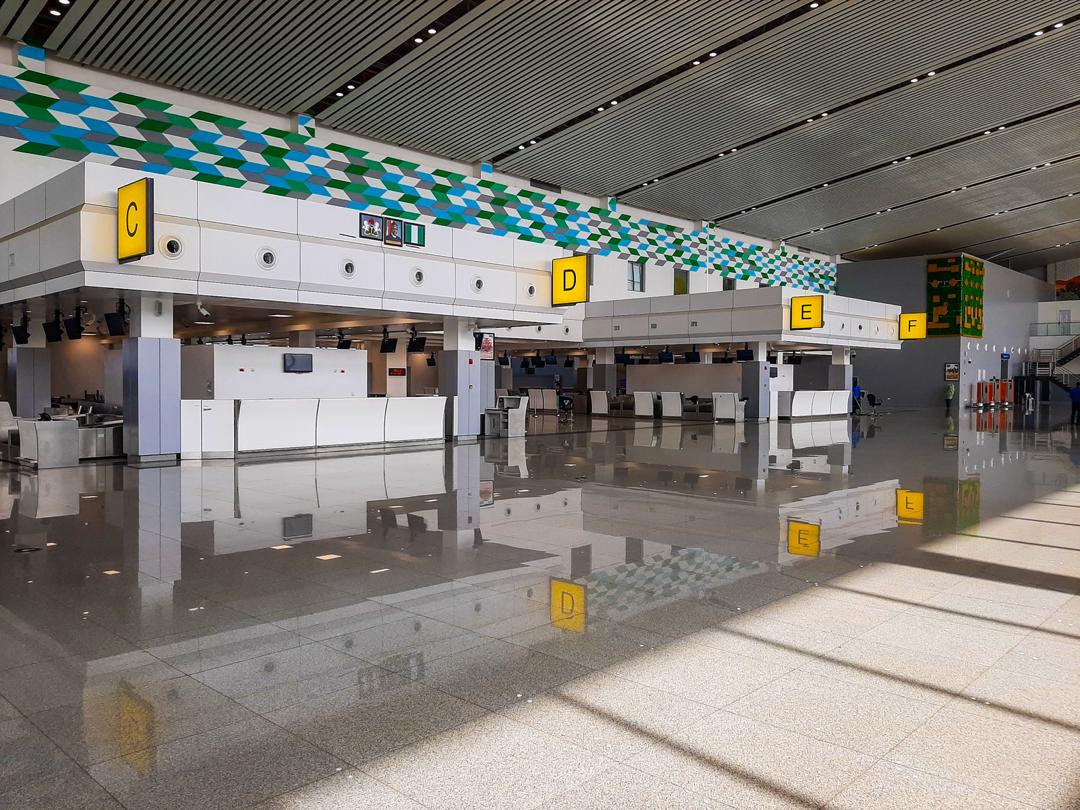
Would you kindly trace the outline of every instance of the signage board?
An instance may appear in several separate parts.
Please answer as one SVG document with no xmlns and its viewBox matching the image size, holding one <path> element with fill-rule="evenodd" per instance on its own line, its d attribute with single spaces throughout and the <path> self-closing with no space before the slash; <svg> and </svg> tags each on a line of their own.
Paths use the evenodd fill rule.
<svg viewBox="0 0 1080 810">
<path fill-rule="evenodd" d="M 921 523 L 924 518 L 924 492 L 896 489 L 896 516 L 901 523 Z"/>
<path fill-rule="evenodd" d="M 590 262 L 591 258 L 590 254 L 582 254 L 554 259 L 552 263 L 552 306 L 566 306 L 587 302 L 588 298 Z"/>
<path fill-rule="evenodd" d="M 820 541 L 821 529 L 820 524 L 789 519 L 787 529 L 787 550 L 790 555 L 816 557 L 820 555 Z"/>
<path fill-rule="evenodd" d="M 813 295 L 811 296 L 794 296 L 790 302 L 790 330 L 800 330 L 818 328 L 824 328 L 824 295 Z"/>
<path fill-rule="evenodd" d="M 552 625 L 560 629 L 578 633 L 584 633 L 586 628 L 586 590 L 585 586 L 569 580 L 565 580 L 552 577 L 550 581 L 550 616 Z"/>
<path fill-rule="evenodd" d="M 117 259 L 119 263 L 131 262 L 154 253 L 154 187 L 152 178 L 142 178 L 117 189 Z"/>
<path fill-rule="evenodd" d="M 927 335 L 927 317 L 926 313 L 902 313 L 899 319 L 899 336 L 901 340 L 924 339 Z"/>
</svg>

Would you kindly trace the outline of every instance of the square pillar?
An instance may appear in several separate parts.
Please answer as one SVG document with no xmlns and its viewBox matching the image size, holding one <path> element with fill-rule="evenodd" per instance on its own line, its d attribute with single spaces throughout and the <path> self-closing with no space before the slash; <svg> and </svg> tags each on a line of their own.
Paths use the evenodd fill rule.
<svg viewBox="0 0 1080 810">
<path fill-rule="evenodd" d="M 131 307 L 130 336 L 124 340 L 122 348 L 123 373 L 124 451 L 130 463 L 175 462 L 180 451 L 180 342 L 173 337 L 173 307 L 171 294 L 139 293 L 135 299 L 127 299 Z"/>
<path fill-rule="evenodd" d="M 51 406 L 51 369 L 49 348 L 26 345 L 10 347 L 7 352 L 7 398 L 14 415 L 20 418 L 35 419 L 46 409 Z M 32 324 L 31 327 L 37 326 L 40 333 L 40 324 Z"/>
<path fill-rule="evenodd" d="M 495 378 L 494 361 L 480 361 L 480 352 L 475 350 L 474 325 L 462 318 L 448 317 L 444 319 L 444 349 L 438 357 L 438 380 L 440 393 L 449 398 L 448 409 L 450 414 L 448 434 L 463 438 L 477 437 L 480 433 L 481 416 L 486 408 L 494 407 Z"/>
</svg>

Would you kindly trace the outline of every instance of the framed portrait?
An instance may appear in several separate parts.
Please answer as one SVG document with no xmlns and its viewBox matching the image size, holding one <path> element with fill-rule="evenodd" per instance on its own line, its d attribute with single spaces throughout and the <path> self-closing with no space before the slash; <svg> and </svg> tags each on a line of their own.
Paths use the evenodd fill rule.
<svg viewBox="0 0 1080 810">
<path fill-rule="evenodd" d="M 421 247 L 425 246 L 425 225 L 410 222 L 404 224 L 404 231 L 403 238 L 406 245 L 417 247 Z"/>
<path fill-rule="evenodd" d="M 944 381 L 947 382 L 956 383 L 960 381 L 960 363 L 944 363 Z"/>
<path fill-rule="evenodd" d="M 367 214 L 361 214 L 360 225 L 360 234 L 361 238 L 383 241 L 383 219 L 379 216 Z"/>
<path fill-rule="evenodd" d="M 401 246 L 403 243 L 403 223 L 401 219 L 385 218 L 383 221 L 383 238 L 384 244 L 392 246 Z"/>
</svg>

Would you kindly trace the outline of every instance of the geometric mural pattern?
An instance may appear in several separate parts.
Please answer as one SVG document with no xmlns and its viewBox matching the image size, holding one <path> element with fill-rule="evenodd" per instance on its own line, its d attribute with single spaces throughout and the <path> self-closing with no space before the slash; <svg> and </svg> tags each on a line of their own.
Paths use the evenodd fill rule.
<svg viewBox="0 0 1080 810">
<path fill-rule="evenodd" d="M 972 256 L 955 256 L 935 257 L 927 260 L 926 282 L 927 302 L 927 336 L 961 336 L 982 338 L 984 329 L 984 292 L 985 262 Z"/>
<path fill-rule="evenodd" d="M 984 329 L 984 295 L 985 263 L 980 259 L 965 255 L 962 258 L 962 276 L 961 281 L 963 310 L 961 332 L 963 336 L 982 338 Z"/>
<path fill-rule="evenodd" d="M 712 270 L 728 277 L 827 292 L 835 287 L 836 264 L 742 240 L 734 240 L 707 229 L 689 230 L 574 201 L 540 190 L 512 187 L 491 178 L 474 177 L 319 138 L 309 121 L 299 122 L 298 131 L 260 127 L 229 116 L 183 108 L 161 100 L 96 87 L 26 67 L 0 66 L 0 137 L 17 141 L 15 150 L 73 161 L 92 160 L 143 171 L 337 205 L 396 217 L 537 242 L 550 242 L 569 250 L 670 264 L 692 271 Z"/>
</svg>

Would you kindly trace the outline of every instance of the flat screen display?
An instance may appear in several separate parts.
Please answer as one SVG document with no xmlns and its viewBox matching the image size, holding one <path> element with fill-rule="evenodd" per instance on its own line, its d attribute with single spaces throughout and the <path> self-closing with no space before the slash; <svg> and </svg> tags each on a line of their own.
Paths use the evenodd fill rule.
<svg viewBox="0 0 1080 810">
<path fill-rule="evenodd" d="M 391 367 L 387 369 L 387 373 L 389 377 L 407 377 L 407 372 L 406 368 L 402 367 Z"/>
<path fill-rule="evenodd" d="M 283 371 L 286 373 L 311 373 L 313 370 L 313 358 L 311 354 L 299 354 L 287 353 L 283 355 Z"/>
</svg>

